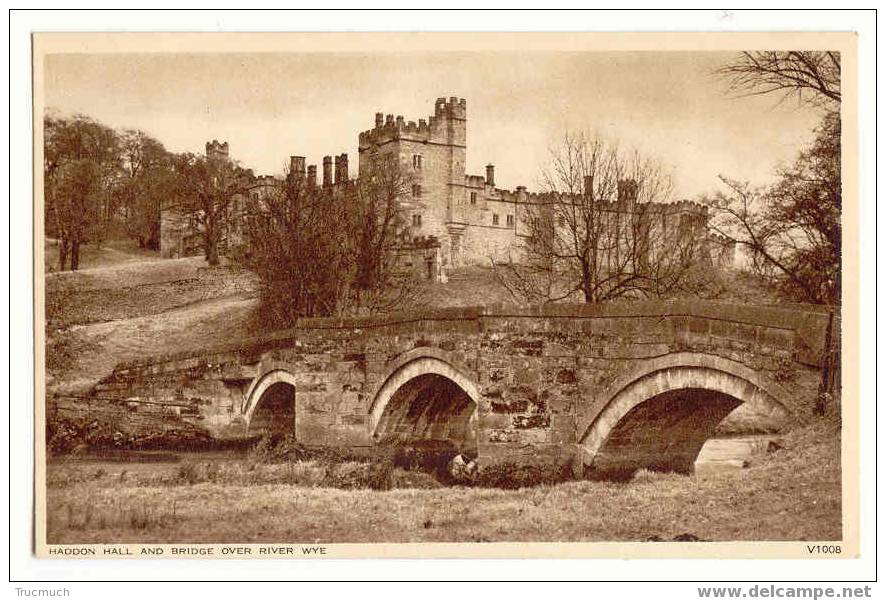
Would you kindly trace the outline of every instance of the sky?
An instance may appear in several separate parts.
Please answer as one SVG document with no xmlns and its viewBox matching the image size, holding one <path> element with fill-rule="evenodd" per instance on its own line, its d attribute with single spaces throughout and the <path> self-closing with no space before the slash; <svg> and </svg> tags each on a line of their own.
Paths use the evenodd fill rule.
<svg viewBox="0 0 886 601">
<path fill-rule="evenodd" d="M 432 115 L 435 98 L 456 96 L 467 100 L 467 173 L 483 174 L 486 163 L 496 164 L 496 186 L 512 189 L 521 184 L 535 190 L 551 149 L 567 130 L 592 132 L 629 149 L 657 158 L 673 175 L 675 198 L 693 199 L 718 188 L 718 174 L 762 185 L 772 181 L 777 164 L 791 161 L 809 140 L 821 114 L 792 100 L 779 103 L 775 96 L 739 97 L 727 92 L 727 84 L 712 72 L 734 57 L 734 53 L 642 52 L 447 52 L 399 54 L 394 53 L 52 54 L 45 61 L 45 109 L 62 114 L 84 113 L 110 126 L 145 130 L 174 152 L 203 152 L 206 140 L 228 141 L 232 157 L 259 174 L 281 174 L 291 154 L 306 156 L 308 164 L 321 164 L 323 155 L 349 153 L 352 176 L 356 174 L 358 132 L 372 128 L 376 111 L 416 120 Z"/>
</svg>

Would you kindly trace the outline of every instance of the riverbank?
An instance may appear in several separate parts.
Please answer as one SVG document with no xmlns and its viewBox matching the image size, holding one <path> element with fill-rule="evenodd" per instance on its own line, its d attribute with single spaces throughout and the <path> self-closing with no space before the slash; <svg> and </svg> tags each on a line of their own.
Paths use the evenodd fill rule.
<svg viewBox="0 0 886 601">
<path fill-rule="evenodd" d="M 83 467 L 73 462 L 49 465 L 47 496 L 48 541 L 55 544 L 149 542 L 179 543 L 274 542 L 561 541 L 626 541 L 671 540 L 679 536 L 714 541 L 747 540 L 832 540 L 841 538 L 841 509 L 839 427 L 827 419 L 784 435 L 782 448 L 752 456 L 747 468 L 687 476 L 641 472 L 625 483 L 578 481 L 513 490 L 462 487 L 424 488 L 410 483 L 393 490 L 341 489 L 311 484 L 305 473 L 312 469 L 308 462 L 298 462 L 291 468 L 257 465 L 250 475 L 188 483 L 180 479 L 158 480 L 156 464 Z M 301 470 L 300 484 L 272 480 L 274 470 Z M 63 479 L 77 469 L 83 479 Z"/>
</svg>

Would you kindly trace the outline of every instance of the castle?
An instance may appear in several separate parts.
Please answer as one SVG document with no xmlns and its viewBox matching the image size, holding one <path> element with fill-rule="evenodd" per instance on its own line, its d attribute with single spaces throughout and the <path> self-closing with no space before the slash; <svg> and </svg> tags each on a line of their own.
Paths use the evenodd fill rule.
<svg viewBox="0 0 886 601">
<path fill-rule="evenodd" d="M 436 265 L 418 270 L 430 277 L 444 277 L 447 270 L 466 265 L 489 265 L 490 261 L 518 257 L 529 233 L 529 208 L 550 202 L 551 195 L 529 193 L 524 185 L 512 191 L 495 187 L 495 165 L 487 164 L 484 176 L 465 173 L 467 146 L 467 108 L 465 98 L 436 99 L 433 116 L 416 121 L 406 121 L 403 116 L 375 114 L 374 127 L 360 133 L 357 178 L 367 177 L 379 164 L 394 164 L 409 177 L 411 184 L 403 203 L 412 239 L 434 241 L 435 257 L 429 259 L 427 244 L 423 245 L 424 264 L 432 260 Z M 714 255 L 713 262 L 731 265 L 734 249 L 716 250 L 708 244 L 707 207 L 682 200 L 674 203 L 644 203 L 644 210 L 662 231 L 705 241 L 706 252 Z M 317 165 L 307 166 L 304 156 L 290 156 L 290 171 L 305 179 L 309 186 L 338 187 L 351 182 L 347 153 L 335 157 L 325 156 L 322 162 L 322 182 L 318 182 Z M 196 254 L 194 231 L 189 233 L 186 216 L 164 214 L 161 224 L 161 248 L 165 256 Z M 618 223 L 636 210 L 637 182 L 625 180 L 618 182 L 618 197 L 611 200 L 610 212 Z M 271 176 L 259 176 L 246 199 L 238 198 L 232 202 L 232 217 L 241 211 L 245 202 L 259 199 L 279 188 L 281 181 Z M 206 157 L 228 160 L 228 144 L 215 141 L 206 144 Z M 230 239 L 238 238 L 238 228 L 235 217 L 229 228 Z"/>
</svg>

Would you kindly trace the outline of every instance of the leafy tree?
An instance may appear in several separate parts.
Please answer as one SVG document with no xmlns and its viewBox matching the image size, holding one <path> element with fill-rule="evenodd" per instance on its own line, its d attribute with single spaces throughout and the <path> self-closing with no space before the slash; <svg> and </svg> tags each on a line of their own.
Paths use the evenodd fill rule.
<svg viewBox="0 0 886 601">
<path fill-rule="evenodd" d="M 123 223 L 128 235 L 137 240 L 140 248 L 158 250 L 160 243 L 160 222 L 161 210 L 170 204 L 176 196 L 179 181 L 174 170 L 174 161 L 172 155 L 166 151 L 162 144 L 141 130 L 127 130 L 122 133 L 120 138 L 122 157 L 122 173 L 117 187 L 123 203 Z"/>
<path fill-rule="evenodd" d="M 120 167 L 119 139 L 115 131 L 84 115 L 68 118 L 46 115 L 44 119 L 44 175 L 45 221 L 47 234 L 59 238 L 59 268 L 64 270 L 70 261 L 70 269 L 79 268 L 80 246 L 89 242 L 101 242 L 108 231 L 117 209 L 116 196 L 112 193 Z"/>
<path fill-rule="evenodd" d="M 55 219 L 55 230 L 59 236 L 59 265 L 62 270 L 70 257 L 70 270 L 77 270 L 79 266 L 81 245 L 88 242 L 93 234 L 102 210 L 101 198 L 103 194 L 101 182 L 101 170 L 95 162 L 89 159 L 81 159 L 72 161 L 66 161 L 58 168 L 53 177 L 50 196 L 53 203 L 52 215 Z"/>
</svg>

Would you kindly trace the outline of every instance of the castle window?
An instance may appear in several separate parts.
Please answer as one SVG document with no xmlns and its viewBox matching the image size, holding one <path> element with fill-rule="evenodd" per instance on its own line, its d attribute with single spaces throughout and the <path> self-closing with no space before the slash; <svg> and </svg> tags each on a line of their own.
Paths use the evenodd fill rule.
<svg viewBox="0 0 886 601">
<path fill-rule="evenodd" d="M 470 195 L 470 202 L 472 205 L 476 204 L 477 198 L 477 193 L 475 192 L 471 192 Z"/>
<path fill-rule="evenodd" d="M 419 184 L 414 184 L 412 187 L 412 196 L 416 198 L 422 197 L 421 196 L 422 192 L 421 187 Z"/>
<path fill-rule="evenodd" d="M 493 214 L 492 217 L 492 221 L 493 225 L 498 225 L 499 223 L 499 215 L 497 214 Z"/>
<path fill-rule="evenodd" d="M 416 170 L 421 170 L 422 168 L 422 155 L 417 154 L 412 156 L 413 162 L 413 168 Z"/>
<path fill-rule="evenodd" d="M 422 219 L 420 214 L 413 214 L 412 219 L 412 226 L 418 228 L 419 226 L 420 228 L 422 223 Z"/>
<path fill-rule="evenodd" d="M 509 213 L 506 217 L 507 226 L 509 227 L 513 227 L 514 225 L 514 216 L 510 214 Z"/>
</svg>

